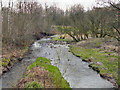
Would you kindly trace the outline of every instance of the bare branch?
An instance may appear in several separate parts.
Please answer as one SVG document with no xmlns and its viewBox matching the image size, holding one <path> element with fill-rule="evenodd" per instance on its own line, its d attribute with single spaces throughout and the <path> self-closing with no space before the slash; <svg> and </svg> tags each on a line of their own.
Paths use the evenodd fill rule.
<svg viewBox="0 0 120 90">
<path fill-rule="evenodd" d="M 118 7 L 110 2 L 109 4 L 115 8 L 119 10 L 120 10 L 120 7 Z"/>
<path fill-rule="evenodd" d="M 120 36 L 120 31 L 114 26 L 113 27 L 118 33 Z"/>
</svg>

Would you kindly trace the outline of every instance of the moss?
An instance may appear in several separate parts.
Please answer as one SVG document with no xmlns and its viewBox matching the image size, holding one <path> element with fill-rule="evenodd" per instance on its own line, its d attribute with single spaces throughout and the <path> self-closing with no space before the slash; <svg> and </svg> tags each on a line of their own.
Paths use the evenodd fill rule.
<svg viewBox="0 0 120 90">
<path fill-rule="evenodd" d="M 23 51 L 23 54 L 27 52 L 29 49 L 29 47 L 24 47 L 22 51 Z"/>
<path fill-rule="evenodd" d="M 4 67 L 8 66 L 8 65 L 10 61 L 10 59 L 3 58 L 2 61 L 2 66 Z"/>
<path fill-rule="evenodd" d="M 119 85 L 120 88 L 120 80 L 117 80 L 117 84 Z"/>
<path fill-rule="evenodd" d="M 99 74 L 100 70 L 100 66 L 99 68 L 98 65 L 93 64 L 89 64 L 89 68 L 90 67 L 94 68 L 92 69 L 98 72 Z"/>
<path fill-rule="evenodd" d="M 74 45 L 70 46 L 70 51 L 75 55 L 80 57 L 84 60 L 85 59 L 88 63 L 90 59 L 91 62 L 93 62 L 93 64 L 88 65 L 97 71 L 101 73 L 99 74 L 106 74 L 107 77 L 112 77 L 116 79 L 118 81 L 116 82 L 120 82 L 118 80 L 118 72 L 117 74 L 118 70 L 118 56 L 110 55 L 112 56 L 105 56 L 106 52 L 102 52 L 98 49 L 94 49 L 94 48 L 87 49 L 83 47 L 80 47 Z M 110 53 L 112 52 L 108 52 L 106 53 Z M 114 60 L 111 59 L 114 58 Z"/>
<path fill-rule="evenodd" d="M 91 44 L 94 44 L 94 47 L 98 47 L 102 44 L 102 40 L 99 38 L 93 40 L 92 39 Z"/>
<path fill-rule="evenodd" d="M 3 68 L 8 66 L 10 62 L 13 64 L 17 63 L 19 61 L 17 60 L 19 57 L 23 57 L 26 53 L 28 51 L 29 47 L 24 47 L 22 48 L 20 50 L 20 48 L 17 50 L 13 51 L 14 54 L 10 54 L 9 57 L 6 57 L 2 59 L 2 66 Z"/>
<path fill-rule="evenodd" d="M 73 41 L 69 38 L 62 39 L 59 37 L 55 37 L 51 39 L 55 41 L 61 41 L 69 42 Z"/>
<path fill-rule="evenodd" d="M 37 82 L 35 81 L 31 82 L 29 82 L 25 84 L 25 88 L 43 88 L 43 86 Z"/>
<path fill-rule="evenodd" d="M 26 51 L 30 48 L 28 47 L 24 47 L 23 50 Z"/>
<path fill-rule="evenodd" d="M 29 69 L 36 67 L 37 66 L 41 66 L 45 67 L 46 63 L 50 65 L 50 60 L 43 57 L 38 57 L 40 58 L 37 58 L 35 62 L 28 67 L 27 70 L 31 70 Z"/>
<path fill-rule="evenodd" d="M 2 61 L 0 59 L 0 67 L 2 65 Z"/>
<path fill-rule="evenodd" d="M 43 57 L 38 57 L 40 58 L 37 58 L 35 62 L 28 67 L 27 70 L 29 70 L 35 67 L 40 67 L 38 66 L 43 67 L 46 69 L 46 70 L 50 72 L 49 76 L 51 77 L 54 82 L 54 83 L 56 87 L 54 88 L 70 88 L 69 85 L 69 84 L 62 76 L 58 68 L 50 64 L 50 60 Z M 24 77 L 28 76 L 29 75 L 24 75 Z"/>
</svg>

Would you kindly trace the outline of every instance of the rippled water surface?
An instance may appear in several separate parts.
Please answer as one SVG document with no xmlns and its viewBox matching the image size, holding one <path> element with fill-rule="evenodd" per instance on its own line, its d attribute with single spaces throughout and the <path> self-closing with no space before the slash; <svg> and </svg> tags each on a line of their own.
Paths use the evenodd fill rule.
<svg viewBox="0 0 120 90">
<path fill-rule="evenodd" d="M 22 76 L 25 71 L 25 69 L 30 63 L 34 62 L 37 57 L 45 57 L 51 60 L 51 64 L 57 66 L 65 79 L 67 80 L 72 88 L 111 88 L 114 86 L 111 83 L 106 80 L 102 78 L 101 78 L 99 74 L 88 67 L 88 63 L 84 62 L 79 58 L 73 55 L 69 50 L 68 44 L 65 43 L 67 42 L 57 42 L 53 41 L 49 38 L 44 38 L 40 40 L 35 42 L 32 46 L 31 48 L 32 52 L 27 55 L 25 59 L 21 62 L 17 64 L 8 72 L 2 77 L 3 79 L 3 88 L 6 88 L 14 86 L 17 82 Z"/>
</svg>

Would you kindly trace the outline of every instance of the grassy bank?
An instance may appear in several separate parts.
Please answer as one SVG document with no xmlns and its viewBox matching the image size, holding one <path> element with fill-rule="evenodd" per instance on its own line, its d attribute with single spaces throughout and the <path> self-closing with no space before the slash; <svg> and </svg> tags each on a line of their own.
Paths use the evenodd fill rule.
<svg viewBox="0 0 120 90">
<path fill-rule="evenodd" d="M 117 84 L 113 81 L 111 80 L 114 79 L 115 79 L 118 85 L 119 83 L 120 85 L 120 81 L 118 79 L 118 57 L 117 52 L 113 50 L 107 49 L 104 47 L 104 48 L 103 50 L 102 46 L 105 46 L 104 40 L 97 39 L 93 39 L 95 40 L 82 41 L 75 45 L 71 45 L 70 48 L 70 52 L 71 52 L 75 55 L 82 58 L 83 61 L 89 62 L 89 66 L 91 67 L 99 73 L 100 73 L 100 74 L 102 77 L 107 79 L 113 83 L 114 83 L 115 87 L 116 85 Z"/>
<path fill-rule="evenodd" d="M 71 37 L 69 35 L 65 35 L 64 34 L 60 35 L 56 37 L 52 38 L 52 40 L 57 41 L 64 41 L 69 43 L 73 41 Z"/>
<path fill-rule="evenodd" d="M 47 88 L 70 88 L 69 85 L 69 84 L 62 76 L 58 68 L 50 64 L 50 60 L 43 57 L 39 57 L 39 59 L 38 57 L 34 63 L 27 67 L 27 70 L 24 75 L 23 79 L 21 79 L 17 86 L 21 88 L 44 88 L 42 87 Z"/>
<path fill-rule="evenodd" d="M 2 68 L 3 73 L 7 71 L 14 66 L 15 62 L 16 64 L 17 62 L 22 60 L 24 56 L 28 51 L 29 47 L 25 47 L 21 48 L 16 48 L 12 50 L 4 50 L 3 57 L 1 63 L 2 63 L 2 67 L 1 70 Z"/>
<path fill-rule="evenodd" d="M 3 73 L 7 72 L 9 69 L 13 67 L 15 63 L 22 60 L 28 51 L 29 50 L 29 46 L 31 46 L 33 42 L 44 37 L 49 36 L 54 34 L 52 33 L 40 33 L 40 32 L 36 34 L 35 33 L 34 37 L 31 38 L 29 42 L 24 42 L 23 45 L 19 45 L 17 42 L 15 46 L 14 43 L 13 43 L 9 45 L 7 45 L 7 44 L 3 42 L 2 51 L 2 61 L 1 59 L 2 64 L 2 68 L 0 68 L 1 71 L 3 71 Z M 20 43 L 22 43 L 21 41 Z"/>
</svg>

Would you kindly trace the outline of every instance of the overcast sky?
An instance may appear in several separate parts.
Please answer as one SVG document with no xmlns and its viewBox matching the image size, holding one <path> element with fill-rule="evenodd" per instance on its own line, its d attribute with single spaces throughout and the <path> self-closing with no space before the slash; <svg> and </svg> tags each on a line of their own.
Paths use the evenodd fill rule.
<svg viewBox="0 0 120 90">
<path fill-rule="evenodd" d="M 84 9 L 90 8 L 96 4 L 95 1 L 96 0 L 37 0 L 42 3 L 48 2 L 46 3 L 49 4 L 55 4 L 59 7 L 63 9 L 69 8 L 71 6 L 75 4 L 80 4 L 84 6 L 86 8 Z"/>
<path fill-rule="evenodd" d="M 64 10 L 75 4 L 82 4 L 80 5 L 84 6 L 84 7 L 86 11 L 89 7 L 90 8 L 94 6 L 98 6 L 96 4 L 96 0 L 20 0 L 23 1 L 37 1 L 41 3 L 43 6 L 46 2 L 48 4 L 46 5 L 51 5 L 56 4 L 56 6 Z M 9 0 L 2 0 L 2 1 L 5 6 L 8 5 Z M 13 1 L 15 4 L 17 1 L 21 1 L 19 0 L 10 0 Z"/>
<path fill-rule="evenodd" d="M 51 5 L 56 4 L 56 6 L 65 10 L 65 9 L 70 7 L 71 6 L 75 4 L 80 4 L 84 6 L 86 10 L 87 9 L 90 8 L 96 5 L 96 4 L 95 0 L 34 0 L 35 1 L 37 1 L 44 5 L 46 3 L 48 4 L 46 5 Z M 6 6 L 8 4 L 9 0 L 2 0 L 4 6 Z M 21 1 L 19 0 L 10 0 L 16 3 L 16 1 Z M 33 1 L 33 0 L 21 0 L 24 1 Z"/>
</svg>

